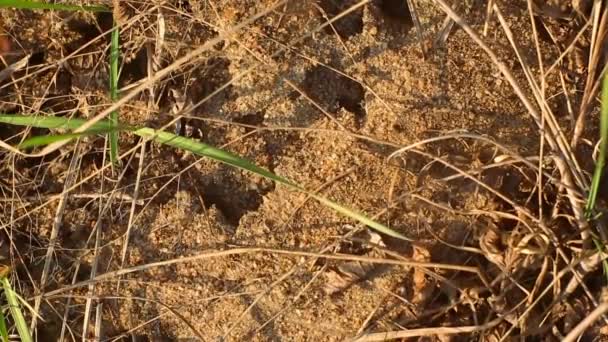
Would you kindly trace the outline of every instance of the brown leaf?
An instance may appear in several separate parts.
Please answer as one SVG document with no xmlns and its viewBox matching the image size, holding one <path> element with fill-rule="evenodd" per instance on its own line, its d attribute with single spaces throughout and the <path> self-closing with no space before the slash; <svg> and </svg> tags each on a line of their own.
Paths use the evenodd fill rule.
<svg viewBox="0 0 608 342">
<path fill-rule="evenodd" d="M 328 271 L 325 275 L 327 279 L 325 286 L 325 292 L 328 294 L 335 294 L 343 291 L 360 281 L 368 279 L 375 269 L 376 267 L 372 264 L 368 264 L 357 262 L 348 262 L 338 266 L 335 270 Z"/>
<path fill-rule="evenodd" d="M 325 285 L 324 290 L 327 294 L 332 295 L 340 292 L 349 287 L 353 280 L 348 278 L 334 270 L 331 270 L 325 273 L 326 281 Z"/>
<path fill-rule="evenodd" d="M 326 294 L 335 294 L 343 291 L 355 284 L 362 281 L 368 280 L 381 274 L 387 267 L 380 265 L 353 261 L 343 263 L 339 265 L 334 269 L 330 270 L 325 273 L 326 280 L 325 289 Z M 378 234 L 367 229 L 359 235 L 361 239 L 367 242 L 372 246 L 385 247 L 382 237 Z M 375 257 L 382 257 L 381 253 L 372 250 L 368 253 L 363 254 Z"/>
<path fill-rule="evenodd" d="M 422 304 L 427 302 L 431 297 L 435 285 L 431 282 L 429 282 L 425 273 L 422 269 L 418 268 L 414 268 L 412 277 L 413 285 L 414 296 L 412 301 L 417 304 Z M 422 246 L 413 246 L 413 252 L 412 259 L 419 262 L 429 262 L 431 259 L 430 251 L 426 248 Z"/>
<path fill-rule="evenodd" d="M 501 268 L 505 268 L 505 262 L 504 258 L 505 248 L 502 242 L 501 234 L 497 227 L 494 224 L 490 223 L 486 225 L 479 239 L 480 248 L 484 253 L 485 257 L 491 262 L 495 264 Z"/>
</svg>

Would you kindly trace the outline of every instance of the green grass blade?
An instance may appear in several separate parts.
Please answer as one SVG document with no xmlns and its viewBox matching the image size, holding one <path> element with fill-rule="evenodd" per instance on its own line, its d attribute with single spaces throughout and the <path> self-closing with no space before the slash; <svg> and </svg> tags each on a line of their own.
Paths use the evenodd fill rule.
<svg viewBox="0 0 608 342">
<path fill-rule="evenodd" d="M 82 10 L 90 12 L 108 12 L 112 11 L 108 8 L 103 6 L 86 6 L 63 4 L 49 3 L 36 1 L 26 0 L 0 0 L 0 8 L 34 9 L 42 9 L 68 11 L 80 11 Z"/>
<path fill-rule="evenodd" d="M 144 127 L 142 128 L 127 128 L 137 135 L 145 138 L 149 138 L 155 142 L 191 152 L 197 155 L 209 158 L 231 166 L 257 174 L 293 189 L 307 194 L 314 198 L 321 203 L 337 212 L 360 222 L 384 234 L 407 241 L 412 240 L 396 232 L 383 224 L 379 223 L 356 211 L 338 204 L 330 200 L 309 191 L 287 179 L 258 166 L 244 158 L 227 151 L 217 148 L 196 140 L 187 138 L 168 132 L 155 130 L 151 128 Z M 64 128 L 69 127 L 75 129 L 86 120 L 75 119 L 45 117 L 47 120 L 19 115 L 11 115 L 5 114 L 0 116 L 0 122 L 18 125 L 32 125 L 35 123 L 47 125 L 38 127 L 46 127 L 51 124 L 55 127 L 59 127 Z M 98 126 L 93 127 L 102 127 L 106 129 L 112 127 L 108 120 L 98 122 Z M 61 119 L 64 119 L 64 125 L 59 125 Z"/>
<path fill-rule="evenodd" d="M 594 219 L 596 202 L 602 175 L 604 169 L 606 154 L 608 146 L 608 74 L 604 74 L 603 78 L 601 98 L 600 127 L 600 142 L 598 159 L 596 163 L 594 173 L 591 184 L 585 209 L 587 218 L 590 219 Z M 601 241 L 599 237 L 594 236 L 593 241 L 598 252 L 605 250 L 605 241 Z M 604 274 L 608 283 L 608 260 L 603 260 L 602 262 Z"/>
<path fill-rule="evenodd" d="M 593 210 L 595 209 L 596 201 L 602 174 L 604 169 L 606 154 L 608 146 L 608 73 L 603 78 L 601 100 L 600 129 L 600 140 L 598 160 L 597 160 L 587 202 L 586 209 L 588 215 L 592 215 Z"/>
<path fill-rule="evenodd" d="M 115 24 L 111 37 L 110 60 L 110 96 L 112 101 L 114 102 L 118 100 L 118 70 L 119 48 L 119 38 L 120 34 L 119 27 Z M 118 148 L 119 130 L 114 130 L 109 134 L 110 148 L 110 159 L 113 165 L 118 165 Z M 110 114 L 109 119 L 112 125 L 116 127 L 118 126 L 118 109 Z"/>
<path fill-rule="evenodd" d="M 2 309 L 0 309 L 0 338 L 1 336 L 3 342 L 8 342 L 9 339 L 7 326 L 6 322 L 6 318 Z"/>
<path fill-rule="evenodd" d="M 20 308 L 19 301 L 15 292 L 14 292 L 8 279 L 6 277 L 1 279 L 2 284 L 7 301 L 9 305 L 11 315 L 15 323 L 18 333 L 22 342 L 31 342 L 32 340 L 27 324 L 23 315 Z"/>
<path fill-rule="evenodd" d="M 291 187 L 298 187 L 294 183 L 252 163 L 247 160 L 229 152 L 195 140 L 187 138 L 167 132 L 155 130 L 151 128 L 141 128 L 134 130 L 135 134 L 143 137 L 150 138 L 159 143 L 180 149 L 189 151 L 200 156 L 202 156 L 242 169 L 246 170 Z"/>
<path fill-rule="evenodd" d="M 119 130 L 115 129 L 110 130 L 88 130 L 84 132 L 60 134 L 56 135 L 36 136 L 28 138 L 18 145 L 18 148 L 22 149 L 26 149 L 35 147 L 44 146 L 56 142 L 60 141 L 73 139 L 91 135 L 112 133 Z"/>
<path fill-rule="evenodd" d="M 75 130 L 86 122 L 86 120 L 77 118 L 71 118 L 51 116 L 29 116 L 9 114 L 0 114 L 0 123 L 22 126 L 30 126 L 38 128 L 59 129 Z M 112 125 L 107 121 L 100 121 L 91 127 L 91 130 L 103 130 L 108 131 L 112 129 Z"/>
<path fill-rule="evenodd" d="M 303 189 L 301 191 L 305 192 L 314 198 L 321 203 L 328 207 L 345 216 L 349 217 L 358 221 L 381 233 L 403 240 L 408 241 L 414 241 L 409 238 L 370 218 L 358 212 L 343 206 L 337 203 L 323 197 L 310 192 Z"/>
</svg>

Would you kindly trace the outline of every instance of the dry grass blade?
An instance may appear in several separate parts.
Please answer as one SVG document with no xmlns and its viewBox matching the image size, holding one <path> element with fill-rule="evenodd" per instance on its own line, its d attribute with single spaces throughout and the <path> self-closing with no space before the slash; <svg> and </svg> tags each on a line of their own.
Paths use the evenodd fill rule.
<svg viewBox="0 0 608 342">
<path fill-rule="evenodd" d="M 1 71 L 0 72 L 0 82 L 2 82 L 9 77 L 14 73 L 20 70 L 26 66 L 31 56 L 31 54 L 26 54 L 25 56 L 16 62 L 10 65 Z"/>
<path fill-rule="evenodd" d="M 428 262 L 424 262 L 366 257 L 354 255 L 336 254 L 327 254 L 303 251 L 277 249 L 257 247 L 243 247 L 217 251 L 210 251 L 191 256 L 172 259 L 144 264 L 106 273 L 99 275 L 93 279 L 80 282 L 54 290 L 49 291 L 41 295 L 43 297 L 53 296 L 68 291 L 102 281 L 111 280 L 117 277 L 154 268 L 168 266 L 181 263 L 186 263 L 228 256 L 237 255 L 263 253 L 282 255 L 286 256 L 324 258 L 326 259 L 348 261 L 356 261 L 375 264 L 382 264 L 409 267 L 428 268 L 433 268 L 459 271 L 483 276 L 477 267 Z"/>
<path fill-rule="evenodd" d="M 121 267 L 123 266 L 126 258 L 129 239 L 134 222 L 135 212 L 135 208 L 137 204 L 137 199 L 139 194 L 139 190 L 141 182 L 141 176 L 144 168 L 145 152 L 146 154 L 145 144 L 142 144 L 141 147 L 138 167 L 135 185 L 129 218 L 127 226 L 127 230 L 125 233 L 125 239 L 123 247 L 121 254 Z"/>
<path fill-rule="evenodd" d="M 542 116 L 528 98 L 512 73 L 509 69 L 467 23 L 443 0 L 433 0 L 439 4 L 442 8 L 457 24 L 461 26 L 466 33 L 479 45 L 490 58 L 494 64 L 509 83 L 517 96 L 528 111 L 539 127 L 543 127 L 543 121 Z M 563 142 L 557 134 L 560 130 L 550 121 L 548 121 L 552 134 L 547 131 L 544 136 L 551 148 L 555 151 L 561 153 L 568 164 L 571 170 L 578 170 L 579 168 L 575 166 L 576 160 L 572 155 L 568 144 Z M 582 182 L 581 176 L 575 173 L 574 176 L 577 181 Z M 496 4 L 493 8 L 497 9 Z"/>
<path fill-rule="evenodd" d="M 546 125 L 550 130 L 544 135 L 553 150 L 562 154 L 564 160 L 568 165 L 568 172 L 571 173 L 579 189 L 585 189 L 587 185 L 587 180 L 583 175 L 577 160 L 572 151 L 564 133 L 547 103 L 544 93 L 544 88 L 545 80 L 541 79 L 542 86 L 540 88 L 537 82 L 534 78 L 530 67 L 524 58 L 517 45 L 514 35 L 497 5 L 495 4 L 493 9 L 496 14 L 503 29 L 509 40 L 523 70 L 534 97 L 541 111 L 541 117 L 534 117 L 541 132 L 546 132 Z M 551 140 L 547 139 L 551 131 Z M 551 145 L 552 140 L 556 145 Z"/>
<path fill-rule="evenodd" d="M 497 318 L 487 323 L 475 326 L 447 327 L 438 327 L 414 329 L 399 331 L 395 331 L 376 333 L 367 334 L 357 338 L 353 339 L 353 342 L 361 342 L 384 341 L 413 337 L 445 335 L 454 335 L 458 334 L 480 332 L 491 329 L 504 321 L 502 318 Z"/>
<path fill-rule="evenodd" d="M 57 244 L 57 239 L 61 228 L 63 224 L 63 216 L 69 196 L 69 192 L 64 192 L 60 200 L 56 210 L 53 225 L 49 239 L 49 244 L 46 251 L 44 265 L 40 281 L 40 291 L 44 291 L 47 282 L 50 275 L 53 258 Z M 77 178 L 78 170 L 79 159 L 80 155 L 78 147 L 76 147 L 74 155 L 71 160 L 68 171 L 68 176 L 64 185 L 64 190 L 72 186 L 73 181 Z M 34 304 L 34 312 L 38 313 L 41 303 L 41 297 L 38 296 Z M 37 325 L 37 316 L 33 316 L 31 324 L 31 330 L 34 331 Z"/>
<path fill-rule="evenodd" d="M 582 102 L 579 111 L 572 139 L 572 146 L 576 146 L 582 134 L 588 109 L 596 94 L 596 85 L 601 83 L 602 75 L 597 73 L 602 54 L 605 54 L 605 45 L 608 38 L 608 7 L 601 5 L 602 1 L 595 1 L 593 11 L 594 16 L 593 27 L 593 32 L 591 42 L 588 70 Z M 599 21 L 601 15 L 601 24 Z"/>
<path fill-rule="evenodd" d="M 414 0 L 407 0 L 407 4 L 410 14 L 412 21 L 414 24 L 419 44 L 420 44 L 421 51 L 423 55 L 426 55 L 426 53 L 424 45 L 424 38 L 423 29 L 418 16 L 416 7 L 414 3 Z"/>
</svg>

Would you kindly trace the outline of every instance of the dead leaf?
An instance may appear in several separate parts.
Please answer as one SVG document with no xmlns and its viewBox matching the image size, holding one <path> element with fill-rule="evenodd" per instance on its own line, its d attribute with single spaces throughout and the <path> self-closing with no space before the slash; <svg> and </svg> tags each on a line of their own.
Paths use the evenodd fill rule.
<svg viewBox="0 0 608 342">
<path fill-rule="evenodd" d="M 331 295 L 339 293 L 359 282 L 367 280 L 379 275 L 389 267 L 381 265 L 353 261 L 340 264 L 335 268 L 325 272 L 326 282 L 324 289 L 326 293 Z M 357 237 L 372 246 L 385 247 L 382 236 L 377 233 L 373 232 L 368 229 L 357 235 Z M 376 257 L 383 257 L 382 253 L 372 250 L 366 253 L 361 254 Z"/>
<path fill-rule="evenodd" d="M 506 267 L 504 258 L 505 248 L 502 242 L 501 233 L 494 223 L 490 223 L 485 226 L 483 231 L 479 239 L 480 248 L 484 253 L 485 257 L 491 262 L 503 269 Z"/>
<path fill-rule="evenodd" d="M 516 313 L 511 311 L 509 306 L 507 300 L 503 294 L 499 295 L 493 295 L 487 299 L 488 304 L 490 305 L 491 309 L 506 321 L 513 325 L 518 325 L 518 317 Z"/>
<path fill-rule="evenodd" d="M 422 306 L 430 299 L 434 288 L 434 284 L 428 280 L 425 272 L 419 268 L 414 268 L 412 277 L 413 285 L 413 291 L 414 293 L 412 302 Z M 431 262 L 431 255 L 429 250 L 422 246 L 413 246 L 413 251 L 412 260 L 419 262 Z"/>
<path fill-rule="evenodd" d="M 327 280 L 324 291 L 328 294 L 332 295 L 343 291 L 355 284 L 361 281 L 369 279 L 370 276 L 377 267 L 376 265 L 357 262 L 348 262 L 340 265 L 335 269 L 325 273 Z"/>
</svg>

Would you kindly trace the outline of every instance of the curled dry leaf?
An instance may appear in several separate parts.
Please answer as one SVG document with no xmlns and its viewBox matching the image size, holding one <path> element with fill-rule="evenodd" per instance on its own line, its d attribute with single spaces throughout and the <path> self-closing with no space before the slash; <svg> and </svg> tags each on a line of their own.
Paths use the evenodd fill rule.
<svg viewBox="0 0 608 342">
<path fill-rule="evenodd" d="M 508 267 L 512 268 L 532 270 L 540 268 L 543 260 L 549 249 L 549 239 L 545 234 L 539 233 L 530 233 L 525 235 L 511 234 L 509 238 L 508 248 L 508 252 L 506 260 Z"/>
<path fill-rule="evenodd" d="M 498 295 L 493 295 L 487 299 L 488 304 L 490 305 L 491 309 L 506 321 L 513 325 L 517 325 L 518 317 L 516 313 L 511 311 L 509 307 L 508 302 L 504 294 L 500 294 Z"/>
<path fill-rule="evenodd" d="M 326 293 L 331 295 L 339 293 L 347 289 L 357 283 L 371 278 L 373 273 L 379 267 L 376 265 L 358 262 L 347 262 L 338 266 L 336 269 L 330 270 L 325 273 L 326 281 L 325 287 L 324 289 Z"/>
<path fill-rule="evenodd" d="M 412 302 L 419 305 L 424 305 L 427 301 L 431 299 L 432 293 L 434 288 L 434 284 L 428 280 L 425 273 L 419 268 L 413 268 L 413 274 L 412 279 L 414 288 L 413 289 L 414 294 L 413 297 Z M 430 252 L 427 248 L 417 245 L 413 247 L 413 260 L 419 262 L 431 262 L 431 256 Z"/>
<path fill-rule="evenodd" d="M 332 295 L 340 293 L 360 282 L 371 278 L 370 275 L 374 269 L 373 265 L 366 264 L 358 262 L 349 262 L 341 265 L 334 269 L 329 270 L 325 274 L 326 281 L 324 290 L 327 294 Z"/>
<path fill-rule="evenodd" d="M 347 289 L 357 283 L 363 281 L 368 280 L 382 273 L 386 266 L 375 264 L 365 263 L 353 261 L 340 264 L 340 265 L 333 269 L 331 269 L 325 273 L 326 283 L 324 289 L 326 293 L 331 295 L 339 293 Z M 367 230 L 360 235 L 362 241 L 363 240 L 374 246 L 384 247 L 385 245 L 380 234 Z M 378 253 L 372 250 L 366 255 L 378 257 Z"/>
<path fill-rule="evenodd" d="M 484 253 L 485 256 L 488 260 L 503 269 L 506 266 L 504 257 L 505 251 L 505 247 L 502 241 L 502 235 L 498 228 L 492 223 L 488 223 L 483 229 L 480 236 L 479 241 L 480 248 Z"/>
<path fill-rule="evenodd" d="M 518 253 L 529 255 L 543 255 L 546 253 L 549 246 L 549 238 L 544 234 L 526 234 L 521 240 L 517 242 L 515 249 Z"/>
</svg>

